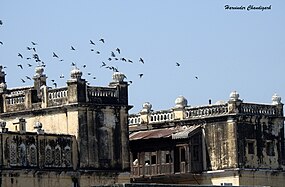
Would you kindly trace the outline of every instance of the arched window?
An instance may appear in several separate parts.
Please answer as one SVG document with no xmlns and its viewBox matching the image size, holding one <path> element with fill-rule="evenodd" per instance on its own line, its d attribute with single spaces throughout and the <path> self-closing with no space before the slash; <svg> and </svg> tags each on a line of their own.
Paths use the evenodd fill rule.
<svg viewBox="0 0 285 187">
<path fill-rule="evenodd" d="M 53 162 L 52 155 L 52 150 L 51 146 L 47 145 L 45 149 L 45 165 L 52 165 L 52 160 Z"/>
<path fill-rule="evenodd" d="M 21 143 L 19 147 L 19 161 L 21 166 L 26 166 L 27 165 L 26 148 L 25 144 Z"/>
<path fill-rule="evenodd" d="M 54 161 L 56 162 L 54 162 L 56 166 L 61 166 L 61 149 L 59 145 L 58 144 L 55 148 L 54 157 Z"/>
<path fill-rule="evenodd" d="M 69 165 L 70 167 L 72 163 L 71 160 L 71 148 L 68 146 L 67 145 L 64 149 L 65 154 L 63 155 L 65 155 L 65 159 L 63 160 L 65 160 L 65 164 L 68 168 Z"/>
<path fill-rule="evenodd" d="M 33 144 L 32 144 L 29 149 L 30 149 L 29 153 L 30 151 L 30 157 L 29 162 L 30 160 L 30 166 L 36 166 L 37 164 L 37 150 L 35 145 Z"/>
<path fill-rule="evenodd" d="M 10 165 L 12 166 L 16 166 L 17 164 L 17 147 L 16 143 L 11 143 L 10 146 L 10 156 L 9 154 L 10 160 Z"/>
</svg>

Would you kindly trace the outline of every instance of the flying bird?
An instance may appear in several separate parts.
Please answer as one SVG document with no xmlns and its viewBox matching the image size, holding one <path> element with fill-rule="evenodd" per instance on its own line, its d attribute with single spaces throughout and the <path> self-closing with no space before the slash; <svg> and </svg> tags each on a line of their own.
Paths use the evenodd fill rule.
<svg viewBox="0 0 285 187">
<path fill-rule="evenodd" d="M 180 66 L 180 63 L 176 62 L 176 66 Z"/>
<path fill-rule="evenodd" d="M 98 41 L 101 41 L 103 43 L 105 43 L 104 39 L 103 38 Z"/>
<path fill-rule="evenodd" d="M 83 68 L 86 68 L 86 65 L 84 63 Z"/>
<path fill-rule="evenodd" d="M 32 50 L 32 48 L 31 47 L 27 47 L 27 50 Z"/>
<path fill-rule="evenodd" d="M 127 60 L 125 58 L 121 58 L 121 60 L 126 62 Z"/>
<path fill-rule="evenodd" d="M 52 82 L 56 81 L 52 79 L 51 82 Z"/>
<path fill-rule="evenodd" d="M 22 83 L 23 83 L 27 82 L 23 79 L 21 79 Z"/>
<path fill-rule="evenodd" d="M 112 50 L 111 52 L 111 56 L 114 57 L 115 57 L 115 54 Z"/>
<path fill-rule="evenodd" d="M 1 19 L 0 21 L 0 25 L 3 25 L 3 23 Z"/>
<path fill-rule="evenodd" d="M 142 78 L 143 74 L 141 74 L 143 73 L 139 74 L 139 78 Z"/>
<path fill-rule="evenodd" d="M 71 66 L 75 66 L 76 65 L 73 61 L 71 64 Z"/>
<path fill-rule="evenodd" d="M 133 61 L 129 59 L 128 62 L 133 63 Z"/>
<path fill-rule="evenodd" d="M 29 80 L 30 80 L 32 79 L 28 76 L 25 77 Z"/>
<path fill-rule="evenodd" d="M 38 44 L 32 41 L 32 43 L 31 41 L 32 45 L 36 45 Z"/>
<path fill-rule="evenodd" d="M 32 64 L 28 64 L 30 63 L 26 64 L 29 66 L 27 67 L 32 67 Z"/>
<path fill-rule="evenodd" d="M 60 78 L 64 78 L 64 75 L 62 74 L 61 73 Z"/>
<path fill-rule="evenodd" d="M 25 59 L 29 60 L 32 58 L 28 57 Z"/>
<path fill-rule="evenodd" d="M 109 61 L 113 60 L 111 59 L 113 58 L 108 58 Z"/>
<path fill-rule="evenodd" d="M 18 53 L 18 56 L 21 58 L 23 58 L 22 54 Z"/>
<path fill-rule="evenodd" d="M 93 77 L 93 79 L 96 79 L 96 77 Z"/>
<path fill-rule="evenodd" d="M 91 49 L 91 51 L 94 51 L 94 49 Z"/>
<path fill-rule="evenodd" d="M 107 66 L 106 65 L 106 63 L 102 61 L 102 63 L 101 67 Z"/>
<path fill-rule="evenodd" d="M 71 50 L 75 50 L 76 49 L 72 46 L 71 45 Z"/>
<path fill-rule="evenodd" d="M 195 79 L 198 79 L 197 75 L 196 77 L 195 75 Z"/>
<path fill-rule="evenodd" d="M 95 43 L 91 40 L 90 39 L 90 44 L 95 45 Z"/>
<path fill-rule="evenodd" d="M 118 48 L 116 48 L 116 50 L 120 55 L 120 49 Z"/>
<path fill-rule="evenodd" d="M 91 75 L 90 71 L 89 73 L 88 71 L 88 75 Z"/>
<path fill-rule="evenodd" d="M 23 68 L 24 67 L 20 64 L 16 65 L 21 68 L 22 70 Z"/>
<path fill-rule="evenodd" d="M 32 48 L 34 52 L 36 52 L 36 48 L 34 47 Z"/>
<path fill-rule="evenodd" d="M 141 57 L 139 61 L 144 64 L 144 61 Z"/>
<path fill-rule="evenodd" d="M 55 52 L 53 52 L 53 57 L 58 58 L 59 58 Z"/>
<path fill-rule="evenodd" d="M 3 45 L 3 43 L 4 42 L 0 41 L 0 44 Z"/>
<path fill-rule="evenodd" d="M 97 54 L 100 54 L 100 51 L 96 51 Z"/>
</svg>

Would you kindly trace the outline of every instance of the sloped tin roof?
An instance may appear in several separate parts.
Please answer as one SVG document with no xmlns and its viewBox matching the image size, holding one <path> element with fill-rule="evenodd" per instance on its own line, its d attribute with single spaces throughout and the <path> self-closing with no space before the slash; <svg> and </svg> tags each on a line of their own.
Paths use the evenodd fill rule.
<svg viewBox="0 0 285 187">
<path fill-rule="evenodd" d="M 129 137 L 130 141 L 134 140 L 153 139 L 163 138 L 167 138 L 171 137 L 173 139 L 181 139 L 188 138 L 190 133 L 192 132 L 200 126 L 199 124 L 198 126 L 194 126 L 186 127 L 187 126 L 173 128 L 175 127 L 170 128 L 158 129 L 140 131 L 132 133 Z"/>
</svg>

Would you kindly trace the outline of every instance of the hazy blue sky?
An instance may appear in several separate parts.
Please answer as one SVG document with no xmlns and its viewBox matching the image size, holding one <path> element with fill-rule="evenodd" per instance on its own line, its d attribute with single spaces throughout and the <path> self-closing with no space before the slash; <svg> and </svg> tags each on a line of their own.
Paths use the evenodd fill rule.
<svg viewBox="0 0 285 187">
<path fill-rule="evenodd" d="M 187 97 L 189 106 L 206 105 L 211 97 L 213 103 L 219 100 L 228 100 L 230 92 L 234 90 L 238 91 L 242 99 L 246 102 L 271 103 L 271 97 L 275 92 L 285 99 L 285 80 L 284 76 L 285 60 L 285 1 L 281 0 L 198 0 L 148 0 L 138 1 L 130 0 L 118 1 L 96 0 L 70 1 L 58 0 L 40 1 L 30 0 L 26 1 L 0 0 L 0 19 L 3 23 L 0 27 L 0 39 L 3 43 L 0 47 L 0 63 L 6 67 L 6 80 L 9 88 L 32 85 L 32 81 L 27 80 L 25 76 L 33 76 L 36 64 L 33 59 L 27 61 L 27 57 L 32 57 L 33 52 L 26 49 L 26 47 L 33 47 L 30 41 L 37 42 L 36 49 L 40 59 L 46 63 L 45 73 L 48 77 L 48 85 L 53 86 L 50 80 L 55 79 L 59 87 L 65 86 L 71 69 L 71 63 L 74 62 L 84 73 L 83 77 L 93 85 L 102 86 L 107 86 L 112 79 L 112 71 L 100 67 L 103 60 L 107 64 L 116 67 L 127 76 L 128 80 L 134 81 L 129 88 L 129 103 L 135 107 L 129 113 L 136 113 L 142 108 L 142 104 L 147 101 L 152 103 L 154 110 L 168 109 L 174 106 L 175 99 L 180 95 Z M 271 10 L 225 10 L 224 5 L 237 6 L 271 6 Z M 133 64 L 117 60 L 108 61 L 113 50 L 118 58 L 132 59 Z M 114 50 L 118 47 L 122 50 L 120 55 Z M 144 59 L 145 65 L 139 62 L 140 57 Z M 95 42 L 95 46 L 89 44 L 90 39 Z M 53 51 L 58 55 L 59 59 L 53 57 Z M 66 75 L 63 80 L 58 77 L 62 74 Z M 99 42 L 101 38 L 105 38 L 105 43 Z M 23 64 L 23 70 L 19 68 L 18 64 Z M 141 78 L 137 75 L 141 73 L 145 74 Z M 18 53 L 23 55 L 23 59 L 19 58 Z M 27 67 L 29 62 L 34 67 Z M 182 64 L 178 68 L 176 62 Z M 22 83 L 21 78 L 27 81 Z M 99 56 L 95 51 L 100 51 Z M 71 50 L 74 45 L 75 51 Z M 81 67 L 86 64 L 86 68 Z"/>
</svg>

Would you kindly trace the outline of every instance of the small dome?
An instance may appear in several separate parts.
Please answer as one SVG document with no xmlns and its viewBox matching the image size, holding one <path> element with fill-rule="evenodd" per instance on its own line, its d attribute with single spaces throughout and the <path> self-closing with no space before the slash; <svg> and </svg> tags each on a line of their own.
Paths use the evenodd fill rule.
<svg viewBox="0 0 285 187">
<path fill-rule="evenodd" d="M 5 90 L 7 88 L 7 84 L 3 82 L 1 83 L 0 84 L 0 89 Z"/>
<path fill-rule="evenodd" d="M 39 76 L 43 75 L 44 70 L 43 66 L 40 66 L 40 65 L 35 68 L 36 75 L 34 76 Z"/>
<path fill-rule="evenodd" d="M 126 77 L 123 73 L 119 72 L 114 72 L 112 76 L 113 81 L 116 82 L 123 82 Z"/>
<path fill-rule="evenodd" d="M 230 99 L 231 101 L 235 101 L 239 100 L 239 93 L 236 91 L 234 91 L 230 93 Z"/>
<path fill-rule="evenodd" d="M 34 124 L 34 129 L 41 129 L 42 127 L 42 123 L 38 121 Z"/>
<path fill-rule="evenodd" d="M 71 70 L 70 74 L 72 79 L 80 79 L 82 75 L 82 72 L 76 67 L 72 70 Z"/>
<path fill-rule="evenodd" d="M 281 97 L 275 93 L 272 97 L 272 104 L 275 105 L 281 104 Z"/>
<path fill-rule="evenodd" d="M 183 108 L 188 105 L 186 104 L 188 103 L 186 98 L 182 96 L 178 96 L 180 97 L 176 98 L 175 103 L 175 108 Z"/>
<path fill-rule="evenodd" d="M 146 102 L 142 105 L 143 109 L 140 111 L 143 112 L 150 112 L 152 108 L 152 104 L 148 102 Z"/>
</svg>

